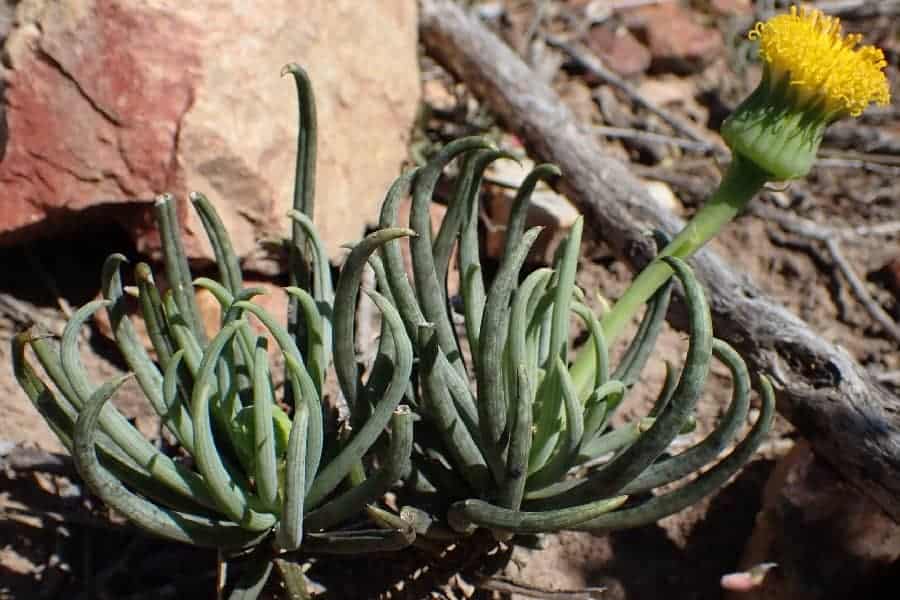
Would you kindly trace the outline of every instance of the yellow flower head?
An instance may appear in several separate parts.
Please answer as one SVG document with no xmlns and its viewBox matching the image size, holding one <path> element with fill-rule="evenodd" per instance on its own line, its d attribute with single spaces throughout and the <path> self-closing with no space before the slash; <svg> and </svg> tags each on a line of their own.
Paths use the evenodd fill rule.
<svg viewBox="0 0 900 600">
<path fill-rule="evenodd" d="M 843 35 L 839 18 L 824 15 L 820 10 L 809 10 L 792 6 L 789 14 L 782 14 L 755 25 L 747 37 L 760 42 L 760 55 L 769 70 L 769 74 L 776 82 L 788 77 L 792 91 L 803 104 L 823 102 L 823 112 L 834 117 L 846 115 L 858 116 L 872 101 L 883 106 L 890 102 L 889 86 L 883 70 L 887 63 L 882 50 L 873 46 L 857 47 L 862 36 L 858 34 Z"/>
<path fill-rule="evenodd" d="M 721 133 L 734 154 L 749 161 L 768 174 L 772 180 L 786 180 L 804 176 L 810 171 L 827 125 L 847 115 L 858 116 L 873 102 L 883 105 L 890 101 L 889 86 L 883 70 L 886 64 L 882 50 L 871 46 L 857 47 L 862 37 L 857 34 L 843 35 L 839 19 L 827 16 L 820 11 L 792 6 L 791 11 L 757 24 L 749 34 L 750 39 L 759 41 L 764 70 L 762 81 L 756 89 L 723 124 Z"/>
</svg>

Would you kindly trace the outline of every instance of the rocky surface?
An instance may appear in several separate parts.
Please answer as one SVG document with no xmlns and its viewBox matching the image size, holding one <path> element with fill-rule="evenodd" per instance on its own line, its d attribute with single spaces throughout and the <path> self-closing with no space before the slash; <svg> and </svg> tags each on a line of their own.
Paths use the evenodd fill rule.
<svg viewBox="0 0 900 600">
<path fill-rule="evenodd" d="M 696 72 L 722 55 L 724 48 L 723 36 L 718 29 L 705 26 L 698 18 L 696 14 L 680 4 L 665 2 L 641 7 L 625 15 L 625 22 L 638 37 L 645 40 L 652 58 L 651 67 L 658 71 L 671 71 L 684 74 Z"/>
<path fill-rule="evenodd" d="M 895 588 L 898 579 L 897 562 L 900 558 L 900 526 L 864 495 L 855 490 L 828 465 L 814 454 L 807 443 L 801 442 L 783 458 L 773 472 L 764 490 L 763 507 L 756 520 L 756 526 L 741 563 L 747 569 L 760 563 L 776 564 L 755 589 L 730 595 L 731 600 L 822 600 L 831 598 L 884 597 L 883 593 Z"/>
<path fill-rule="evenodd" d="M 604 23 L 591 28 L 586 36 L 587 45 L 593 53 L 601 57 L 608 66 L 622 76 L 632 76 L 644 73 L 650 66 L 652 57 L 648 48 L 641 43 L 632 33 L 629 29 L 620 24 L 612 23 Z"/>
<path fill-rule="evenodd" d="M 400 0 L 359 5 L 351 0 L 316 0 L 304 3 L 301 15 L 295 2 L 280 0 L 266 3 L 266 10 L 235 9 L 230 2 L 184 3 L 162 0 L 134 3 L 109 0 L 80 0 L 65 3 L 25 0 L 18 5 L 4 49 L 7 56 L 5 111 L 8 135 L 0 169 L 3 194 L 0 204 L 0 244 L 6 245 L 76 227 L 86 219 L 118 222 L 130 232 L 140 252 L 155 250 L 149 206 L 154 195 L 168 190 L 183 198 L 191 189 L 206 192 L 220 212 L 241 257 L 253 255 L 258 239 L 288 231 L 284 214 L 291 204 L 297 111 L 293 84 L 277 76 L 282 65 L 295 61 L 308 69 L 317 94 L 319 123 L 318 198 L 316 219 L 335 257 L 340 244 L 356 238 L 374 218 L 382 196 L 406 156 L 406 147 L 419 96 L 416 57 L 416 1 Z M 190 240 L 188 250 L 195 259 L 211 256 L 197 219 L 184 207 L 182 213 Z"/>
</svg>

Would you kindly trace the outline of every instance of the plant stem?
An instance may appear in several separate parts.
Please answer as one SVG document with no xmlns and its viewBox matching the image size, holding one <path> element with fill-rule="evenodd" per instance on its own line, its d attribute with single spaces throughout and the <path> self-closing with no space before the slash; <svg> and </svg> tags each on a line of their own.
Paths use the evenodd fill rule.
<svg viewBox="0 0 900 600">
<path fill-rule="evenodd" d="M 673 256 L 683 259 L 690 257 L 714 236 L 744 208 L 749 201 L 772 176 L 751 162 L 735 155 L 717 190 L 684 228 L 636 278 L 601 321 L 607 344 L 611 347 L 626 325 L 640 308 L 672 274 L 672 269 L 658 258 L 665 256 Z M 580 392 L 591 380 L 591 369 L 594 362 L 594 346 L 588 342 L 579 352 L 572 370 L 573 381 Z"/>
</svg>

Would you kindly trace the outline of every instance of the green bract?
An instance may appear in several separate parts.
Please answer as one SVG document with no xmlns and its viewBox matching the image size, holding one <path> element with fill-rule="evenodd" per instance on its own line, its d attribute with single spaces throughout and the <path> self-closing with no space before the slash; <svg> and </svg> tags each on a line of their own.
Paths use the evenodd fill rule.
<svg viewBox="0 0 900 600">
<path fill-rule="evenodd" d="M 791 98 L 791 83 L 786 79 L 774 80 L 767 69 L 757 89 L 728 117 L 722 126 L 721 134 L 734 154 L 744 157 L 775 180 L 788 180 L 806 176 L 814 163 L 820 143 L 830 121 L 824 113 L 813 108 L 800 108 L 797 101 Z"/>
</svg>

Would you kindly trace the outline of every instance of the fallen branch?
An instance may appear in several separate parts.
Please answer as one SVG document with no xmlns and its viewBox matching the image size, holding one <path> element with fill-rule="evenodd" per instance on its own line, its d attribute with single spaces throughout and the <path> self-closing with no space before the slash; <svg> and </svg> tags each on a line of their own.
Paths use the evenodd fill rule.
<svg viewBox="0 0 900 600">
<path fill-rule="evenodd" d="M 717 335 L 739 348 L 753 369 L 772 376 L 779 391 L 779 409 L 841 474 L 877 501 L 895 519 L 900 521 L 900 400 L 875 381 L 845 350 L 823 339 L 799 318 L 767 296 L 745 275 L 738 272 L 707 248 L 691 261 L 709 291 Z M 523 139 L 533 157 L 558 164 L 565 175 L 560 185 L 617 254 L 638 270 L 652 258 L 654 247 L 646 232 L 654 227 L 673 235 L 684 225 L 680 219 L 658 206 L 624 164 L 606 155 L 589 130 L 581 126 L 556 93 L 537 78 L 509 48 L 450 0 L 420 0 L 420 35 L 428 53 L 459 79 L 510 128 Z M 675 310 L 670 317 L 676 326 L 684 326 L 684 315 Z"/>
</svg>

